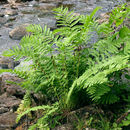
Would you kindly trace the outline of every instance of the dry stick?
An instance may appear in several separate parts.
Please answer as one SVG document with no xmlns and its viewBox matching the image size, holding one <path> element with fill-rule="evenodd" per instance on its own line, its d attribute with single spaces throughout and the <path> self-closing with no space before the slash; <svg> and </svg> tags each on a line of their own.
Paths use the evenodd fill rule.
<svg viewBox="0 0 130 130">
<path fill-rule="evenodd" d="M 116 121 L 117 124 L 121 123 L 122 119 L 123 121 L 125 117 L 129 115 L 127 114 L 130 112 L 127 112 L 125 113 L 119 117 Z"/>
</svg>

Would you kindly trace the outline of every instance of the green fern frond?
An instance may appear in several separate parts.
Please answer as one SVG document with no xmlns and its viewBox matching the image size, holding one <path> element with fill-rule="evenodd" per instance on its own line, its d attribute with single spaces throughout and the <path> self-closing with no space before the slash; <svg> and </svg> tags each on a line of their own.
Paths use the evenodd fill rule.
<svg viewBox="0 0 130 130">
<path fill-rule="evenodd" d="M 14 71 L 11 69 L 0 69 L 0 74 L 2 74 L 4 72 L 10 72 L 10 73 Z"/>
<path fill-rule="evenodd" d="M 37 128 L 42 129 L 46 128 L 49 129 L 49 124 L 51 124 L 50 119 L 54 121 L 55 115 L 60 109 L 66 107 L 71 100 L 71 96 L 75 94 L 77 96 L 81 91 L 92 101 L 97 103 L 108 104 L 114 103 L 120 99 L 118 95 L 117 89 L 115 86 L 118 84 L 110 84 L 116 81 L 111 81 L 109 76 L 121 70 L 129 67 L 129 56 L 130 52 L 129 35 L 129 30 L 126 26 L 121 26 L 119 31 L 112 28 L 115 20 L 119 26 L 123 21 L 117 21 L 117 19 L 111 16 L 108 23 L 105 23 L 100 25 L 95 21 L 94 14 L 101 8 L 97 7 L 89 16 L 79 15 L 75 15 L 73 11 L 69 12 L 67 8 L 60 7 L 54 10 L 55 12 L 58 25 L 59 28 L 53 31 L 53 32 L 46 26 L 43 28 L 38 25 L 31 25 L 26 29 L 31 34 L 26 36 L 21 40 L 20 45 L 9 50 L 5 55 L 8 56 L 14 56 L 17 60 L 23 57 L 27 60 L 32 61 L 31 70 L 26 69 L 25 71 L 21 71 L 16 69 L 16 74 L 25 79 L 21 86 L 27 90 L 35 93 L 39 93 L 46 95 L 50 103 L 59 102 L 50 106 L 46 105 L 30 108 L 30 105 L 28 101 L 29 95 L 25 97 L 21 107 L 23 108 L 25 104 L 29 104 L 26 110 L 18 116 L 17 121 L 21 120 L 21 117 L 27 114 L 31 113 L 31 111 L 43 110 L 43 116 L 29 129 L 33 129 Z M 123 9 L 112 12 L 118 17 L 118 12 L 122 19 L 129 13 Z M 97 40 L 91 43 L 93 33 L 100 36 Z M 124 10 L 124 15 L 122 14 L 123 10 Z M 122 88 L 117 88 L 120 90 Z M 80 99 L 84 98 L 82 94 L 82 98 Z M 66 104 L 63 102 L 66 101 Z"/>
<path fill-rule="evenodd" d="M 41 34 L 43 31 L 42 27 L 39 25 L 31 25 L 33 24 L 29 25 L 30 26 L 26 27 L 27 32 L 29 32 L 33 34 L 34 35 Z M 46 29 L 46 26 L 45 27 Z"/>
<path fill-rule="evenodd" d="M 100 97 L 100 93 L 97 99 L 96 97 L 95 95 L 94 97 L 94 93 L 98 92 L 95 90 L 93 90 L 94 85 L 99 85 L 105 83 L 109 82 L 108 81 L 108 80 L 107 76 L 112 73 L 116 71 L 121 70 L 130 66 L 128 65 L 129 57 L 130 56 L 122 56 L 118 55 L 120 56 L 114 56 L 107 60 L 100 63 L 99 63 L 93 67 L 84 72 L 85 73 L 76 80 L 74 82 L 68 94 L 68 96 L 66 101 L 67 105 L 69 101 L 72 93 L 76 88 L 79 89 L 87 89 L 87 91 L 91 96 L 92 94 L 93 100 L 98 99 Z M 107 90 L 107 85 L 106 87 L 106 92 Z M 99 87 L 95 87 L 95 89 L 97 88 Z M 91 89 L 92 87 L 93 89 Z"/>
<path fill-rule="evenodd" d="M 49 128 L 49 124 L 48 123 L 50 115 L 51 116 L 56 112 L 58 111 L 59 107 L 58 108 L 58 103 L 56 103 L 51 106 L 48 105 L 38 106 L 31 108 L 30 108 L 21 114 L 17 116 L 16 122 L 17 121 L 18 122 L 21 118 L 22 117 L 25 115 L 26 115 L 32 111 L 34 111 L 43 110 L 43 114 L 44 116 L 38 119 L 36 124 L 33 125 L 28 129 L 32 130 L 32 128 L 35 129 L 33 128 L 38 128 L 42 129 L 45 128 Z"/>
</svg>

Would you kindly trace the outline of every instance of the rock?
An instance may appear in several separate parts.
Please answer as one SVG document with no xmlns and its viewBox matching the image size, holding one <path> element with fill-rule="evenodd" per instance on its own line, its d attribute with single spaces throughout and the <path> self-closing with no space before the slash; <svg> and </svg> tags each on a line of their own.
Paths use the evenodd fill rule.
<svg viewBox="0 0 130 130">
<path fill-rule="evenodd" d="M 7 21 L 10 22 L 16 20 L 16 17 L 14 15 L 13 17 L 9 17 Z"/>
<path fill-rule="evenodd" d="M 0 25 L 2 25 L 6 23 L 7 21 L 7 19 L 2 17 L 0 17 Z"/>
<path fill-rule="evenodd" d="M 11 9 L 17 9 L 19 8 L 15 5 L 13 5 L 12 4 Z"/>
<path fill-rule="evenodd" d="M 8 27 L 12 27 L 13 25 L 13 23 L 7 23 L 3 26 Z"/>
<path fill-rule="evenodd" d="M 56 7 L 56 4 L 50 3 L 42 3 L 37 7 L 35 8 L 38 10 L 51 10 Z"/>
<path fill-rule="evenodd" d="M 1 68 L 6 69 L 12 69 L 16 66 L 20 64 L 19 61 L 15 61 L 11 58 L 7 57 L 0 57 L 0 64 Z"/>
<path fill-rule="evenodd" d="M 130 27 L 130 19 L 128 18 L 126 18 L 124 22 L 124 25 L 128 27 L 129 29 Z"/>
<path fill-rule="evenodd" d="M 6 80 L 17 82 L 17 83 L 21 81 L 21 79 L 15 76 L 10 74 L 10 75 L 8 74 L 4 74 L 0 76 L 0 94 L 1 92 L 0 99 L 0 130 L 8 130 L 15 129 L 16 125 L 16 115 L 17 117 L 16 113 L 15 113 L 18 107 L 21 102 L 21 100 L 18 95 L 19 95 L 21 91 L 22 96 L 22 98 L 25 93 L 25 91 L 21 90 L 22 88 L 12 84 L 7 83 Z"/>
<path fill-rule="evenodd" d="M 49 3 L 53 2 L 58 3 L 62 3 L 63 0 L 39 0 L 44 3 Z"/>
<path fill-rule="evenodd" d="M 109 19 L 110 16 L 108 14 L 110 13 L 101 13 L 100 16 L 102 18 Z"/>
<path fill-rule="evenodd" d="M 0 104 L 0 108 L 3 107 L 7 108 L 6 107 L 6 105 L 4 104 Z"/>
<path fill-rule="evenodd" d="M 104 22 L 108 22 L 110 15 L 109 17 L 109 13 L 101 13 L 98 20 L 96 21 L 100 24 Z"/>
<path fill-rule="evenodd" d="M 18 12 L 15 10 L 6 10 L 5 13 L 5 15 L 14 16 L 14 15 L 18 15 Z"/>
<path fill-rule="evenodd" d="M 9 35 L 12 39 L 16 40 L 19 40 L 24 36 L 28 34 L 26 30 L 26 27 L 30 25 L 28 24 L 24 24 L 22 25 L 21 25 L 15 28 L 10 32 L 9 31 Z"/>
<path fill-rule="evenodd" d="M 1 114 L 5 113 L 9 111 L 9 109 L 7 108 L 2 107 L 1 109 L 0 107 L 0 114 Z"/>
<path fill-rule="evenodd" d="M 7 0 L 9 4 L 13 5 L 17 2 L 21 2 L 23 0 Z"/>
<path fill-rule="evenodd" d="M 0 57 L 0 66 L 5 69 L 6 69 L 10 68 L 8 67 L 9 65 L 12 69 L 14 67 L 13 60 L 7 57 Z"/>
<path fill-rule="evenodd" d="M 2 76 L 2 80 L 1 87 L 2 85 L 1 90 L 1 92 L 0 90 L 1 94 L 2 94 L 6 92 L 7 96 L 14 96 L 18 98 L 22 99 L 25 93 L 25 90 L 24 90 L 19 86 L 15 84 L 12 84 L 5 82 L 8 81 L 16 83 L 21 83 L 19 82 L 24 81 L 16 76 L 9 74 L 3 74 Z"/>
<path fill-rule="evenodd" d="M 4 17 L 4 13 L 0 13 L 0 17 Z"/>
<path fill-rule="evenodd" d="M 0 130 L 8 130 L 13 128 L 14 125 L 15 127 L 16 123 L 16 114 L 11 112 L 9 112 L 2 114 L 0 117 Z"/>
<path fill-rule="evenodd" d="M 33 1 L 31 0 L 7 0 L 9 4 L 14 5 L 16 4 L 14 3 L 24 2 L 29 1 Z"/>
<path fill-rule="evenodd" d="M 9 111 L 13 111 L 13 112 L 17 110 L 18 107 L 21 102 L 21 99 L 19 99 L 14 96 L 8 95 L 11 97 L 7 97 L 9 96 L 5 93 L 1 95 L 0 98 L 0 104 L 4 104 L 6 107 L 5 108 L 8 108 Z M 4 109 L 6 110 L 8 109 Z"/>
</svg>

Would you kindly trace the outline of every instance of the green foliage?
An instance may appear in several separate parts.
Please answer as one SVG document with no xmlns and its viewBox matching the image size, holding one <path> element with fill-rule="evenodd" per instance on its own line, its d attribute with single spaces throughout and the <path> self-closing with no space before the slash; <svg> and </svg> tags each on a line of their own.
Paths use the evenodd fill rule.
<svg viewBox="0 0 130 130">
<path fill-rule="evenodd" d="M 12 72 L 12 70 L 10 69 L 0 69 L 0 74 L 2 74 L 4 72 Z"/>
<path fill-rule="evenodd" d="M 42 115 L 43 116 L 38 119 L 36 124 L 32 125 L 29 129 L 30 130 L 34 130 L 35 128 L 44 129 L 50 129 L 48 128 L 53 126 L 54 128 L 56 123 L 57 125 L 57 121 L 61 118 L 57 116 L 57 118 L 54 118 L 54 114 L 57 113 L 58 113 L 59 109 L 58 111 L 59 107 L 59 104 L 57 102 L 51 106 L 48 105 L 38 106 L 31 108 L 28 109 L 21 114 L 19 114 L 16 121 L 18 122 L 21 118 L 23 116 L 30 113 L 32 111 L 34 111 L 43 110 Z"/>
<path fill-rule="evenodd" d="M 86 71 L 84 74 L 74 81 L 74 82 L 69 92 L 67 101 L 67 103 L 71 95 L 74 90 L 75 87 L 77 87 L 81 89 L 83 88 L 83 89 L 87 88 L 88 95 L 89 94 L 90 94 L 92 99 L 93 100 L 97 101 L 101 99 L 102 95 L 103 97 L 103 100 L 101 102 L 108 104 L 116 102 L 118 99 L 118 97 L 116 97 L 116 93 L 110 93 L 111 89 L 109 86 L 109 81 L 107 76 L 112 73 L 114 72 L 128 67 L 128 64 L 129 56 L 116 56 L 109 58 L 109 60 L 108 61 L 104 61 L 87 70 Z M 107 97 L 106 93 L 108 93 L 109 93 L 109 95 L 109 97 Z M 103 95 L 105 94 L 105 98 Z"/>
<path fill-rule="evenodd" d="M 17 117 L 17 121 L 16 121 L 17 123 L 19 119 L 20 120 L 21 117 L 19 116 L 21 115 L 26 111 L 30 109 L 31 107 L 31 99 L 30 92 L 26 92 L 26 94 L 24 96 L 23 101 L 22 99 L 20 106 L 19 104 L 19 108 L 18 108 L 16 113 L 20 115 Z M 31 117 L 31 113 L 30 112 L 26 113 Z"/>
<path fill-rule="evenodd" d="M 75 106 L 81 102 L 73 102 L 72 98 L 73 99 L 80 98 L 86 101 L 85 97 L 80 92 L 84 92 L 89 98 L 93 102 L 100 104 L 111 104 L 120 101 L 121 96 L 124 91 L 127 91 L 125 84 L 117 82 L 121 79 L 122 74 L 119 73 L 129 67 L 130 49 L 129 29 L 125 26 L 122 25 L 124 19 L 128 16 L 129 8 L 124 6 L 116 9 L 110 14 L 110 18 L 108 23 L 98 24 L 94 17 L 95 13 L 101 8 L 97 7 L 89 16 L 79 15 L 77 16 L 73 11 L 69 12 L 67 8 L 63 9 L 63 7 L 58 8 L 54 10 L 59 28 L 58 28 L 52 32 L 46 25 L 43 29 L 40 25 L 30 25 L 26 30 L 32 34 L 27 36 L 24 36 L 20 43 L 20 47 L 15 47 L 4 53 L 4 56 L 14 56 L 18 60 L 21 58 L 25 57 L 27 61 L 32 60 L 31 71 L 27 70 L 23 72 L 19 70 L 16 70 L 16 73 L 21 77 L 25 79 L 22 85 L 26 90 L 31 91 L 35 93 L 41 93 L 47 96 L 48 99 L 52 105 L 46 105 L 29 108 L 22 113 L 18 116 L 17 121 L 19 121 L 21 117 L 33 111 L 36 111 L 42 108 L 44 116 L 38 119 L 37 123 L 33 125 L 30 129 L 38 128 L 42 129 L 43 128 L 49 129 L 53 123 L 48 120 L 55 121 L 55 126 L 60 118 L 56 119 L 55 115 L 61 111 L 65 109 L 71 108 Z M 93 32 L 96 32 L 99 37 L 95 43 L 89 44 L 92 38 Z M 117 29 L 113 28 L 114 24 L 116 24 Z M 120 74 L 117 79 L 115 75 Z"/>
<path fill-rule="evenodd" d="M 125 117 L 125 119 L 121 121 L 123 122 L 119 125 L 122 127 L 123 126 L 129 126 L 130 124 L 130 113 Z"/>
<path fill-rule="evenodd" d="M 130 8 L 125 6 L 127 5 L 125 4 L 120 7 L 115 8 L 117 9 L 112 10 L 112 13 L 110 15 L 110 19 L 109 23 L 112 24 L 113 22 L 116 26 L 117 27 L 123 23 L 126 17 L 129 17 Z"/>
<path fill-rule="evenodd" d="M 113 84 L 112 86 L 114 87 L 110 87 L 112 82 L 109 78 L 109 75 L 113 73 L 129 67 L 129 61 L 130 55 L 129 57 L 130 51 L 129 34 L 129 30 L 127 27 L 123 26 L 120 30 L 119 32 L 115 32 L 113 35 L 109 35 L 114 31 L 113 28 L 109 29 L 112 30 L 106 34 L 110 36 L 108 36 L 103 39 L 101 39 L 92 46 L 92 48 L 88 49 L 89 53 L 89 55 L 93 56 L 93 58 L 88 57 L 89 61 L 88 59 L 89 66 L 86 70 L 79 78 L 74 81 L 71 88 L 70 89 L 67 99 L 67 104 L 71 98 L 73 91 L 76 91 L 80 89 L 85 89 L 86 91 L 94 101 L 99 102 L 105 104 L 109 104 L 117 102 L 119 99 L 118 95 L 119 96 L 117 92 L 114 93 L 113 94 L 113 89 L 115 92 L 115 88 Z M 113 19 L 110 17 L 109 23 L 106 23 L 108 24 L 101 26 L 100 25 L 96 28 L 99 28 L 99 33 L 102 29 L 100 28 L 104 28 L 104 26 L 111 28 L 113 23 L 113 21 L 117 18 Z M 120 17 L 124 19 L 124 18 L 128 13 L 129 8 L 124 12 L 128 12 L 123 15 L 121 11 L 121 13 Z M 120 10 L 120 11 L 124 9 L 124 5 Z M 118 89 L 117 91 L 120 89 L 118 87 Z M 115 12 L 117 11 L 115 10 L 114 10 Z M 125 33 L 122 32 L 126 31 L 125 32 Z"/>
</svg>

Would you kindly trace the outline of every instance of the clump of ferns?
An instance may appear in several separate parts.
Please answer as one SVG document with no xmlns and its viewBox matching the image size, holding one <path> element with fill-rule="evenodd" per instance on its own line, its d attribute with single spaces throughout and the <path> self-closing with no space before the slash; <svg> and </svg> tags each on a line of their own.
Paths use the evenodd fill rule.
<svg viewBox="0 0 130 130">
<path fill-rule="evenodd" d="M 41 93 L 47 96 L 50 102 L 50 104 L 35 107 L 28 110 L 19 115 L 18 119 L 31 111 L 35 111 L 40 109 L 44 109 L 43 117 L 39 119 L 33 128 L 45 128 L 50 126 L 48 122 L 50 117 L 53 121 L 54 114 L 65 109 L 74 108 L 79 105 L 84 101 L 85 104 L 89 98 L 89 101 L 94 102 L 101 104 L 111 104 L 119 101 L 119 93 L 117 93 L 118 88 L 113 87 L 112 83 L 109 79 L 109 75 L 113 73 L 124 69 L 129 67 L 129 54 L 130 50 L 129 37 L 129 30 L 126 26 L 122 26 L 120 30 L 116 32 L 112 26 L 113 23 L 117 22 L 117 27 L 123 23 L 124 17 L 128 16 L 129 9 L 130 8 L 126 7 L 124 12 L 124 6 L 114 10 L 113 13 L 116 16 L 111 15 L 108 23 L 104 23 L 100 25 L 97 23 L 94 17 L 95 13 L 101 8 L 97 7 L 90 15 L 84 15 L 76 16 L 73 12 L 69 12 L 67 8 L 62 7 L 55 9 L 56 18 L 60 27 L 52 32 L 46 25 L 43 29 L 40 25 L 30 25 L 27 29 L 28 32 L 32 32 L 30 36 L 26 36 L 22 39 L 20 43 L 20 47 L 15 47 L 4 54 L 7 56 L 15 56 L 17 60 L 23 57 L 26 57 L 26 60 L 32 60 L 33 64 L 30 70 L 25 72 L 29 76 L 25 77 L 26 81 L 22 86 L 29 91 L 32 91 L 36 93 Z M 92 37 L 91 32 L 96 31 L 99 37 L 103 34 L 106 36 L 102 39 L 99 38 L 94 44 L 89 45 L 88 42 Z M 119 14 L 120 16 L 122 20 L 118 20 Z M 122 49 L 118 48 L 122 47 Z"/>
</svg>

